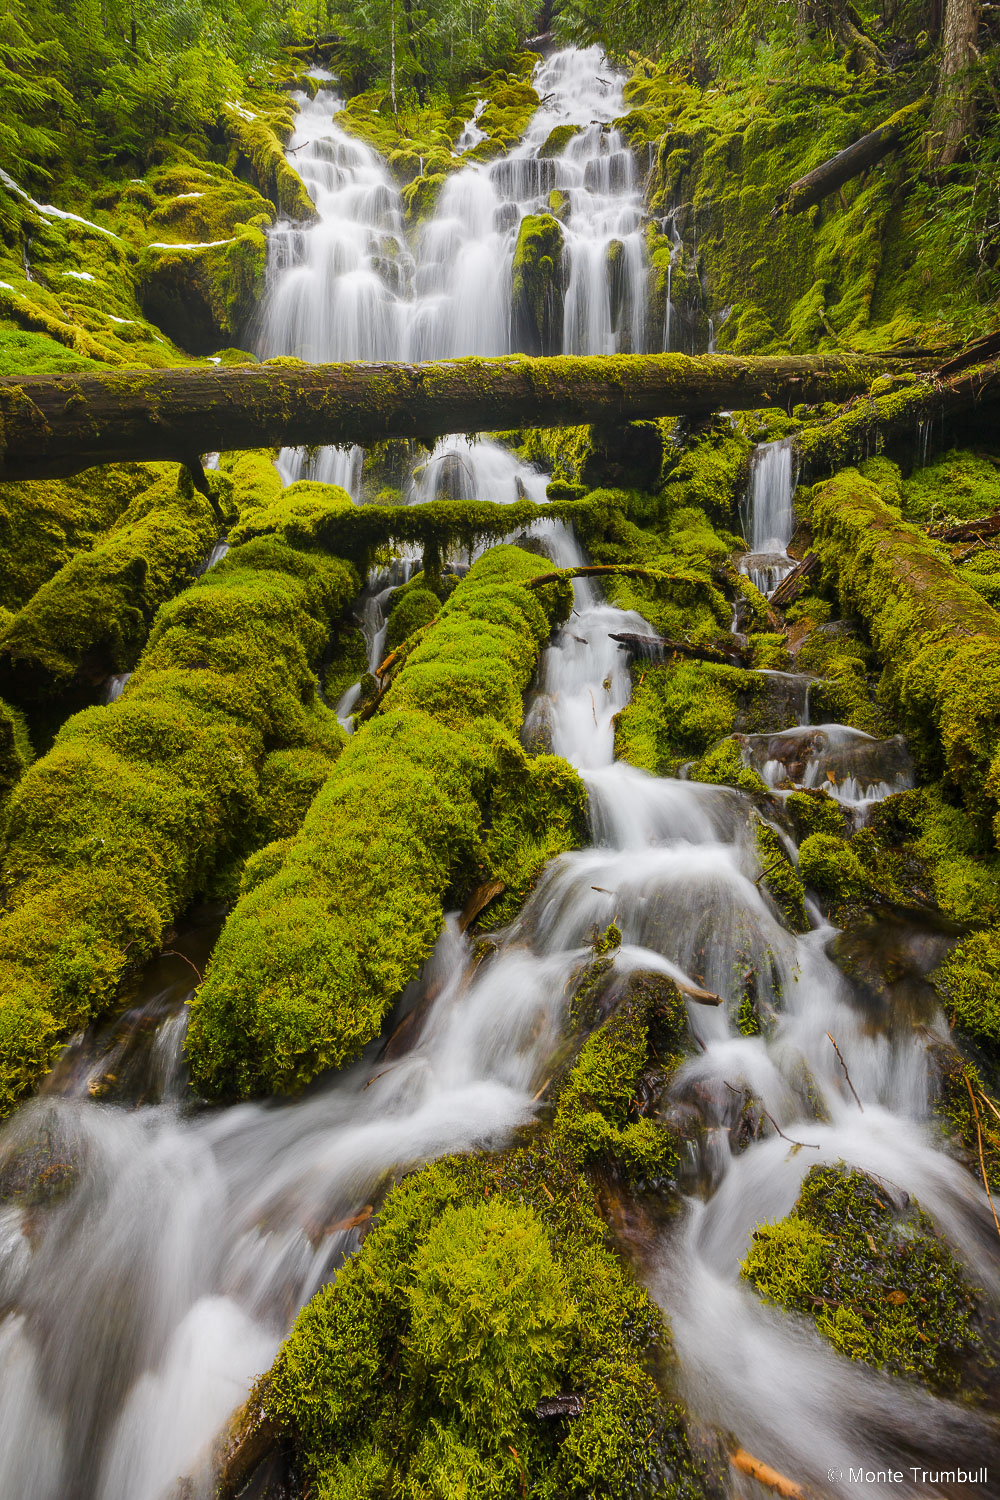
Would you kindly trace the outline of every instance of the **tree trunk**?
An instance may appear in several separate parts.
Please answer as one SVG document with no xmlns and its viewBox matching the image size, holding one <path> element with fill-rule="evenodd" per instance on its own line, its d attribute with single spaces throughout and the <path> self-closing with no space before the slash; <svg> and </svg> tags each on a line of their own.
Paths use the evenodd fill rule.
<svg viewBox="0 0 1000 1500">
<path fill-rule="evenodd" d="M 772 215 L 800 213 L 814 205 L 891 152 L 899 145 L 913 119 L 927 108 L 928 100 L 924 98 L 900 110 L 881 125 L 794 182 L 776 202 Z"/>
<path fill-rule="evenodd" d="M 431 441 L 450 432 L 485 432 L 531 427 L 625 422 L 686 414 L 697 417 L 717 411 L 845 400 L 866 390 L 874 377 L 913 366 L 893 358 L 684 356 L 673 354 L 644 356 L 464 359 L 418 365 L 355 362 L 329 365 L 269 364 L 204 370 L 188 368 L 0 379 L 0 479 L 39 479 L 69 475 L 99 464 L 137 460 L 175 460 L 197 466 L 200 453 L 282 445 L 369 444 L 392 437 Z"/>
<path fill-rule="evenodd" d="M 944 21 L 943 52 L 938 79 L 938 87 L 932 123 L 935 159 L 940 167 L 949 166 L 957 160 L 974 122 L 975 104 L 970 70 L 976 55 L 975 48 L 978 20 L 976 0 L 947 0 Z"/>
</svg>

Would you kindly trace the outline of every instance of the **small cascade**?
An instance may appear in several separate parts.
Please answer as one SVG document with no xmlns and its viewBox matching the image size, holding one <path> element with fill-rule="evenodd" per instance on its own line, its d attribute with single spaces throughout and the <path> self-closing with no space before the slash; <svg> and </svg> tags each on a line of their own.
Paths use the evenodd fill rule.
<svg viewBox="0 0 1000 1500">
<path fill-rule="evenodd" d="M 812 727 L 801 725 L 776 734 L 739 736 L 745 763 L 758 772 L 769 787 L 782 790 L 822 788 L 845 807 L 857 810 L 914 785 L 913 766 L 901 735 L 882 740 L 838 723 Z"/>
<path fill-rule="evenodd" d="M 770 594 L 795 564 L 786 551 L 795 528 L 793 457 L 792 439 L 783 439 L 759 445 L 752 456 L 750 480 L 745 510 L 745 528 L 748 550 L 741 563 L 742 570 L 763 594 Z"/>
<path fill-rule="evenodd" d="M 132 671 L 112 674 L 105 681 L 101 698 L 101 702 L 106 706 L 115 702 L 121 697 L 128 682 L 132 676 Z"/>
</svg>

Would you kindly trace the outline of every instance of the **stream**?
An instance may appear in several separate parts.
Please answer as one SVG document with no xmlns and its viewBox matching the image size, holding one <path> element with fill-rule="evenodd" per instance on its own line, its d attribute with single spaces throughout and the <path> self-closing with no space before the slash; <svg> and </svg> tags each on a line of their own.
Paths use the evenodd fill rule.
<svg viewBox="0 0 1000 1500">
<path fill-rule="evenodd" d="M 609 605 L 589 580 L 575 581 L 575 614 L 545 649 L 527 706 L 525 736 L 543 737 L 579 770 L 589 792 L 591 846 L 553 860 L 491 957 L 478 962 L 454 915 L 379 1039 L 353 1068 L 319 1081 L 300 1101 L 204 1109 L 186 1094 L 183 1009 L 218 931 L 219 913 L 194 913 L 124 1014 L 73 1040 L 43 1088 L 0 1132 L 0 1495 L 5 1500 L 209 1500 L 214 1439 L 274 1355 L 300 1306 L 344 1264 L 388 1178 L 443 1153 L 500 1148 L 534 1118 L 593 926 L 620 925 L 616 971 L 656 970 L 723 995 L 723 1007 L 688 1006 L 697 1050 L 672 1081 L 671 1102 L 696 1105 L 706 1125 L 681 1167 L 686 1209 L 647 1250 L 643 1274 L 673 1326 L 683 1395 L 693 1415 L 826 1497 L 928 1493 L 909 1483 L 851 1483 L 848 1469 L 987 1463 L 983 1418 L 842 1358 L 809 1326 L 765 1306 L 738 1273 L 754 1226 L 787 1214 L 810 1165 L 846 1160 L 918 1198 L 990 1296 L 1000 1295 L 992 1225 L 980 1185 L 945 1153 L 931 1116 L 927 1036 L 949 1036 L 939 1012 L 891 1025 L 874 1016 L 826 952 L 835 932 L 814 909 L 806 935 L 789 933 L 760 884 L 752 800 L 733 789 L 653 776 L 614 759 L 614 718 L 630 698 L 629 659 L 611 632 L 652 633 L 647 621 Z M 609 122 L 622 113 L 621 82 L 597 50 L 566 50 L 541 64 L 535 86 L 546 102 L 511 156 L 454 173 L 412 244 L 404 238 L 399 194 L 377 154 L 339 129 L 333 89 L 302 97 L 293 158 L 321 213 L 316 227 L 277 226 L 260 325 L 261 350 L 315 359 L 439 357 L 512 348 L 510 265 L 519 219 L 545 205 L 553 185 L 571 195 L 564 349 L 590 353 L 646 348 L 641 195 L 634 164 Z M 808 682 L 786 699 L 800 709 L 779 734 L 748 737 L 745 754 L 770 784 L 827 785 L 852 813 L 913 781 L 904 744 L 808 721 Z M 412 504 L 452 492 L 457 463 L 466 477 L 458 492 L 500 501 L 544 496 L 545 478 L 487 440 L 445 439 L 406 484 Z M 791 450 L 771 443 L 757 453 L 748 501 L 748 572 L 769 588 L 784 574 L 794 520 Z M 360 496 L 362 452 L 282 453 L 282 474 L 338 481 Z M 406 558 L 371 580 L 359 605 L 372 665 L 380 658 L 389 593 L 410 575 Z M 747 1088 L 801 1148 L 770 1134 L 734 1151 L 729 1134 Z M 758 1004 L 774 1017 L 766 1036 L 741 1036 L 735 1021 L 747 969 L 756 972 Z M 586 561 L 571 531 L 549 520 L 533 532 L 558 567 Z M 543 161 L 537 152 L 555 124 L 580 124 L 563 157 Z M 623 289 L 612 306 L 605 255 L 612 239 L 623 242 Z M 765 1492 L 733 1471 L 732 1494 L 748 1500 Z M 828 1033 L 835 1036 L 864 1109 L 850 1093 Z"/>
</svg>

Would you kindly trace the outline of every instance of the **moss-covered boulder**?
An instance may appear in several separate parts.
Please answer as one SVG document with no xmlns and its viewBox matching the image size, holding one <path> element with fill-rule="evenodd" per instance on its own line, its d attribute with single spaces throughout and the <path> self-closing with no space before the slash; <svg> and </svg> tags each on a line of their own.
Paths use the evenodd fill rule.
<svg viewBox="0 0 1000 1500">
<path fill-rule="evenodd" d="M 893 1374 L 915 1379 L 940 1389 L 957 1385 L 962 1363 L 975 1353 L 980 1341 L 975 1329 L 976 1295 L 955 1259 L 920 1206 L 862 1173 L 842 1166 L 811 1168 L 790 1216 L 776 1223 L 757 1228 L 742 1273 L 766 1300 L 812 1318 L 818 1330 L 843 1354 Z"/>
<path fill-rule="evenodd" d="M 516 346 L 531 355 L 551 355 L 560 352 L 562 347 L 565 276 L 563 261 L 564 238 L 562 227 L 552 213 L 525 215 L 520 224 L 512 265 L 512 284 L 514 332 Z"/>
<path fill-rule="evenodd" d="M 661 1316 L 606 1245 L 606 1231 L 587 1183 L 556 1155 L 537 1150 L 445 1162 L 426 1168 L 390 1193 L 377 1224 L 337 1278 L 306 1306 L 255 1399 L 292 1445 L 309 1480 L 325 1495 L 369 1494 L 510 1496 L 529 1492 L 547 1499 L 600 1494 L 608 1500 L 628 1500 L 663 1471 L 684 1475 L 684 1496 L 701 1494 L 700 1467 L 689 1449 L 680 1410 L 663 1399 L 648 1371 L 649 1359 L 669 1347 Z"/>
<path fill-rule="evenodd" d="M 140 258 L 138 268 L 138 296 L 143 312 L 182 347 L 192 354 L 208 354 L 243 337 L 263 291 L 267 254 L 266 238 L 260 224 L 244 224 L 223 241 L 185 244 L 151 242 Z"/>
</svg>

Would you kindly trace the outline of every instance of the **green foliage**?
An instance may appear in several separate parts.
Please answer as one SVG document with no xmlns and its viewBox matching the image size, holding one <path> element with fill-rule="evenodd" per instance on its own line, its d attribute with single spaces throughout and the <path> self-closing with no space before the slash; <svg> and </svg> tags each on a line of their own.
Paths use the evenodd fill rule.
<svg viewBox="0 0 1000 1500">
<path fill-rule="evenodd" d="M 812 833 L 804 840 L 799 851 L 798 871 L 802 882 L 817 893 L 822 900 L 836 909 L 863 901 L 869 893 L 869 885 L 862 865 L 850 844 L 844 839 L 825 833 Z"/>
<path fill-rule="evenodd" d="M 634 685 L 631 700 L 617 717 L 615 737 L 616 755 L 654 774 L 675 773 L 681 763 L 701 757 L 732 729 L 737 713 L 740 693 L 747 685 L 747 674 L 737 669 L 680 658 L 664 666 L 638 662 L 634 669 Z"/>
<path fill-rule="evenodd" d="M 665 1462 L 694 1477 L 697 1473 L 676 1408 L 665 1407 L 643 1361 L 667 1343 L 660 1316 L 605 1244 L 605 1230 L 589 1187 L 564 1161 L 543 1149 L 436 1163 L 393 1189 L 374 1228 L 336 1279 L 307 1304 L 259 1392 L 265 1407 L 291 1439 L 309 1477 L 323 1497 L 466 1495 L 502 1500 L 524 1487 L 547 1500 L 602 1494 L 609 1500 L 625 1500 Z M 584 1410 L 568 1426 L 535 1416 L 535 1402 L 557 1391 L 579 1392 Z"/>
<path fill-rule="evenodd" d="M 759 1227 L 742 1270 L 764 1299 L 813 1318 L 818 1330 L 843 1354 L 889 1372 L 945 1389 L 957 1385 L 962 1360 L 974 1353 L 980 1341 L 974 1330 L 975 1296 L 956 1260 L 937 1234 L 930 1218 L 914 1203 L 897 1210 L 885 1190 L 864 1173 L 841 1166 L 811 1168 L 790 1216 L 778 1223 Z"/>
<path fill-rule="evenodd" d="M 0 1055 L 0 1103 L 5 1109 L 36 1081 L 53 1041 L 111 1003 L 124 970 L 156 949 L 167 926 L 221 868 L 250 851 L 261 815 L 261 773 L 267 751 L 299 745 L 334 754 L 344 738 L 332 715 L 314 700 L 313 663 L 322 651 L 333 619 L 357 591 L 358 577 L 341 561 L 296 551 L 274 537 L 236 547 L 212 571 L 160 609 L 144 654 L 124 696 L 111 707 L 87 709 L 66 722 L 50 751 L 25 773 L 11 797 L 3 871 L 7 909 L 0 926 L 0 959 L 5 1015 L 23 1018 L 6 1029 L 7 1048 Z"/>
<path fill-rule="evenodd" d="M 758 819 L 754 832 L 756 849 L 761 865 L 761 884 L 773 899 L 783 919 L 792 931 L 801 933 L 808 931 L 810 925 L 805 908 L 802 882 L 778 832 L 770 825 Z"/>
<path fill-rule="evenodd" d="M 533 355 L 547 355 L 559 352 L 562 340 L 564 275 L 563 268 L 563 228 L 551 214 L 525 215 L 520 222 L 512 267 L 512 309 L 518 345 Z"/>
<path fill-rule="evenodd" d="M 36 592 L 0 635 L 0 677 L 22 704 L 60 697 L 64 702 L 92 698 L 95 687 L 110 674 L 133 669 L 158 606 L 190 582 L 214 542 L 219 526 L 209 501 L 195 491 L 186 472 L 164 464 L 161 475 L 142 491 L 108 533 L 91 550 L 77 554 Z"/>
<path fill-rule="evenodd" d="M 522 819 L 504 816 L 505 784 L 527 782 L 529 797 L 549 773 L 533 773 L 515 736 L 522 719 L 522 696 L 553 622 L 569 608 L 569 588 L 526 589 L 524 582 L 546 570 L 546 561 L 506 546 L 485 553 L 410 652 L 373 718 L 355 733 L 274 877 L 258 885 L 236 908 L 219 939 L 208 976 L 193 1005 L 188 1050 L 198 1087 L 216 1096 L 295 1091 L 324 1068 L 340 1065 L 374 1035 L 387 1008 L 430 952 L 441 928 L 445 900 L 491 851 L 501 869 L 526 833 Z M 498 795 L 499 829 L 491 849 L 481 843 L 484 814 Z M 567 786 L 573 807 L 579 808 L 579 783 L 560 773 L 555 783 Z"/>
<path fill-rule="evenodd" d="M 126 464 L 91 469 L 66 480 L 11 482 L 0 485 L 0 591 L 6 606 L 22 606 L 58 569 L 64 566 L 75 553 L 92 545 L 128 508 L 140 493 L 154 483 L 160 471 L 156 465 Z"/>
<path fill-rule="evenodd" d="M 966 937 L 943 963 L 935 975 L 935 982 L 947 1010 L 955 1025 L 978 1041 L 993 1057 L 1000 1057 L 1000 929 L 993 927 Z"/>
</svg>

